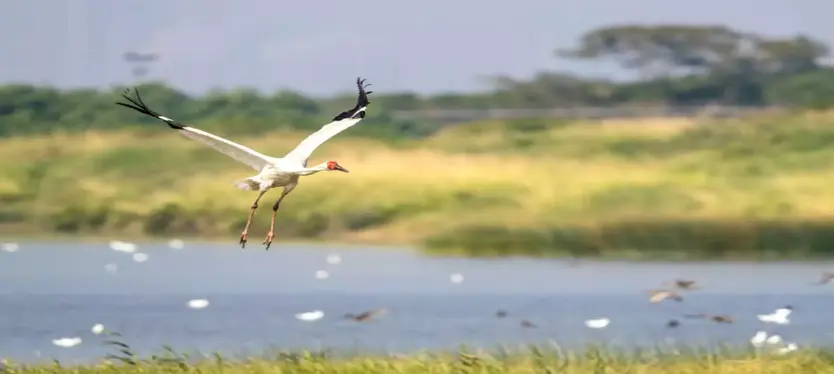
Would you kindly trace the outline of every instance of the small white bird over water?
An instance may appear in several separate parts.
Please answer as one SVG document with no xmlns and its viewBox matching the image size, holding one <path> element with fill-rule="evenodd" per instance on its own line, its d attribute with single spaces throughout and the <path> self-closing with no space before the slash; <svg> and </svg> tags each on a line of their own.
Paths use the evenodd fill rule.
<svg viewBox="0 0 834 374">
<path fill-rule="evenodd" d="M 67 348 L 75 346 L 82 343 L 82 339 L 79 337 L 74 337 L 70 338 L 61 338 L 52 340 L 52 343 L 57 346 Z"/>
<path fill-rule="evenodd" d="M 787 324 L 791 321 L 788 318 L 792 311 L 792 307 L 788 306 L 788 307 L 778 309 L 770 314 L 761 314 L 757 316 L 759 320 L 766 323 L 783 324 Z"/>
<path fill-rule="evenodd" d="M 18 251 L 19 247 L 18 243 L 2 243 L 4 244 L 0 245 L 0 250 L 5 251 L 3 252 L 13 253 Z"/>
<path fill-rule="evenodd" d="M 136 89 L 136 99 L 129 97 L 127 89 L 123 97 L 131 103 L 116 103 L 165 122 L 170 128 L 189 138 L 201 142 L 230 157 L 255 169 L 259 174 L 234 183 L 239 189 L 259 192 L 251 205 L 247 221 L 240 235 L 240 245 L 245 248 L 248 231 L 252 218 L 260 200 L 265 193 L 272 188 L 283 187 L 283 192 L 272 206 L 272 219 L 269 231 L 263 243 L 268 251 L 274 237 L 275 216 L 283 199 L 297 186 L 300 176 L 307 176 L 324 171 L 349 172 L 335 161 L 329 161 L 307 168 L 308 159 L 316 148 L 335 135 L 357 124 L 365 117 L 367 107 L 370 103 L 368 97 L 372 92 L 365 89 L 371 85 L 364 84 L 364 80 L 357 78 L 356 82 L 359 91 L 356 106 L 335 116 L 332 121 L 302 141 L 297 147 L 281 158 L 267 156 L 247 147 L 179 122 L 155 112 L 145 105 Z"/>
<path fill-rule="evenodd" d="M 768 337 L 766 341 L 769 344 L 773 345 L 781 343 L 783 341 L 780 335 L 773 335 L 769 337 Z"/>
<path fill-rule="evenodd" d="M 97 335 L 103 333 L 104 331 L 104 326 L 101 324 L 95 324 L 91 329 L 92 332 Z"/>
<path fill-rule="evenodd" d="M 196 309 L 201 309 L 206 307 L 211 303 L 206 299 L 191 299 L 193 300 L 189 300 L 187 304 L 189 308 Z"/>
<path fill-rule="evenodd" d="M 319 270 L 315 272 L 315 277 L 320 280 L 323 280 L 329 278 L 330 275 L 329 274 L 326 270 Z"/>
<path fill-rule="evenodd" d="M 115 251 L 127 253 L 132 253 L 136 251 L 137 247 L 135 244 L 122 241 L 114 240 L 109 243 L 110 248 Z"/>
<path fill-rule="evenodd" d="M 751 339 L 750 341 L 753 346 L 760 347 L 764 344 L 768 337 L 767 338 L 767 333 L 764 331 L 758 331 Z"/>
<path fill-rule="evenodd" d="M 455 273 L 450 276 L 450 282 L 457 284 L 462 283 L 464 279 L 464 277 L 463 275 L 459 273 Z"/>
<path fill-rule="evenodd" d="M 337 265 L 341 263 L 341 256 L 337 254 L 330 254 L 326 257 L 326 261 L 330 264 L 333 265 Z"/>
<path fill-rule="evenodd" d="M 584 322 L 587 327 L 597 329 L 601 329 L 606 327 L 610 324 L 610 320 L 607 318 L 601 318 L 599 319 L 591 319 L 587 320 Z"/>
<path fill-rule="evenodd" d="M 183 240 L 177 239 L 172 239 L 168 242 L 168 246 L 173 249 L 177 249 L 176 250 L 184 248 L 185 244 Z"/>
<path fill-rule="evenodd" d="M 135 262 L 140 263 L 147 261 L 149 259 L 149 255 L 140 252 L 138 253 L 134 253 L 132 256 L 132 258 Z"/>
<path fill-rule="evenodd" d="M 118 270 L 118 265 L 114 263 L 109 263 L 104 266 L 106 272 L 107 271 L 109 273 L 116 273 Z"/>
<path fill-rule="evenodd" d="M 795 351 L 798 349 L 798 345 L 795 343 L 789 343 L 784 347 L 778 348 L 777 353 L 781 354 L 785 354 L 790 352 Z"/>
<path fill-rule="evenodd" d="M 320 319 L 324 316 L 324 312 L 320 310 L 313 310 L 315 311 L 306 312 L 295 314 L 295 318 L 296 318 L 303 321 L 314 321 Z"/>
</svg>

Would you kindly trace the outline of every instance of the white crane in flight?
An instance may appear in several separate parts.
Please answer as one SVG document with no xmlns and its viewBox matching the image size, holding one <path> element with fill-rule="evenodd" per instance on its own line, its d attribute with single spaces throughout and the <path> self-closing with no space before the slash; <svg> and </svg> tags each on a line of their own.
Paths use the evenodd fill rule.
<svg viewBox="0 0 834 374">
<path fill-rule="evenodd" d="M 116 103 L 163 121 L 172 129 L 187 137 L 205 144 L 226 155 L 257 170 L 260 174 L 235 182 L 235 186 L 244 190 L 258 191 L 258 195 L 252 203 L 246 224 L 241 233 L 239 244 L 245 249 L 248 230 L 260 200 L 267 191 L 276 187 L 283 187 L 282 194 L 272 206 L 273 210 L 270 229 L 263 243 L 268 251 L 274 237 L 275 218 L 281 202 L 297 185 L 300 176 L 307 176 L 323 171 L 349 172 L 335 161 L 329 161 L 307 168 L 307 161 L 314 150 L 323 143 L 337 134 L 355 125 L 365 117 L 367 107 L 370 103 L 367 96 L 373 92 L 365 90 L 371 84 L 365 84 L 363 79 L 357 78 L 358 94 L 357 103 L 353 108 L 339 114 L 329 123 L 302 141 L 297 147 L 281 158 L 267 156 L 247 147 L 190 126 L 185 125 L 155 112 L 148 108 L 142 100 L 136 88 L 136 100 L 128 96 L 129 88 L 122 96 L 131 103 Z"/>
</svg>

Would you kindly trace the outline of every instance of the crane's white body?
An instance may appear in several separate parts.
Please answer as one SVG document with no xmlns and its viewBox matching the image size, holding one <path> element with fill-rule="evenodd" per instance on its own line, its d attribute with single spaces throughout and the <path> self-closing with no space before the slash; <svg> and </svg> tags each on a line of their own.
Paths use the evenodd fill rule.
<svg viewBox="0 0 834 374">
<path fill-rule="evenodd" d="M 276 159 L 273 163 L 264 167 L 258 175 L 244 179 L 244 180 L 235 182 L 235 186 L 244 190 L 264 190 L 277 187 L 284 187 L 297 184 L 300 176 L 303 170 L 295 168 L 292 162 L 286 162 L 282 159 Z"/>
</svg>

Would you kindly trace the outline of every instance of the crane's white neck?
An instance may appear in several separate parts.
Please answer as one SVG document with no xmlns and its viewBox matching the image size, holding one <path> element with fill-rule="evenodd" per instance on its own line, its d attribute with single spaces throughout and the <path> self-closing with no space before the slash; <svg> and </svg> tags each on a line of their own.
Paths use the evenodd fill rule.
<svg viewBox="0 0 834 374">
<path fill-rule="evenodd" d="M 305 168 L 297 174 L 304 176 L 314 174 L 318 172 L 324 171 L 328 171 L 329 170 L 326 162 L 309 168 Z"/>
</svg>

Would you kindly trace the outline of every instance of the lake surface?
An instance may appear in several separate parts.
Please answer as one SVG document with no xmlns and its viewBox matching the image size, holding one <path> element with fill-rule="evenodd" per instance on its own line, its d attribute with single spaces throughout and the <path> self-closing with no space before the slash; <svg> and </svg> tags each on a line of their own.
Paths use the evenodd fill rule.
<svg viewBox="0 0 834 374">
<path fill-rule="evenodd" d="M 596 342 L 629 346 L 662 342 L 686 344 L 745 343 L 759 328 L 778 333 L 786 340 L 803 345 L 834 345 L 833 286 L 815 286 L 821 271 L 834 270 L 834 263 L 626 263 L 581 261 L 577 266 L 567 261 L 532 259 L 481 260 L 426 257 L 405 249 L 324 246 L 276 245 L 268 252 L 255 244 L 243 251 L 231 241 L 227 244 L 189 243 L 177 251 L 164 244 L 138 244 L 138 251 L 149 255 L 147 262 L 134 262 L 131 254 L 111 250 L 107 243 L 81 244 L 22 242 L 17 253 L 0 252 L 0 356 L 27 362 L 53 357 L 69 362 L 102 357 L 109 351 L 89 329 L 98 322 L 125 335 L 125 340 L 144 355 L 166 344 L 183 351 L 222 352 L 230 354 L 259 353 L 271 348 L 341 348 L 347 350 L 381 350 L 392 352 L 453 348 L 463 344 L 488 348 L 554 341 L 567 347 Z M 650 304 L 645 292 L 675 278 L 697 279 L 704 288 L 684 293 L 685 302 Z M 764 326 L 756 317 L 789 304 L 795 308 L 789 326 Z M 365 324 L 343 319 L 343 315 L 380 307 L 388 308 L 388 314 Z M 681 318 L 684 314 L 701 313 L 731 314 L 737 323 L 727 324 Z M 610 317 L 611 325 L 602 331 L 584 327 L 584 319 Z M 85 342 L 69 349 L 53 346 L 52 339 L 78 336 Z M 316 322 L 300 322 L 293 314 L 321 309 L 326 315 Z M 209 307 L 197 310 L 186 307 L 188 299 L 210 299 Z M 537 329 L 520 328 L 521 318 L 536 323 Z M 675 318 L 682 323 L 677 329 L 666 328 L 666 321 Z M 326 262 L 327 254 L 340 254 L 340 264 Z M 498 319 L 493 315 L 499 308 L 509 312 L 508 318 Z M 454 272 L 465 276 L 461 284 L 449 281 Z M 317 270 L 329 271 L 329 279 L 316 279 Z M 119 265 L 116 272 L 105 271 L 106 263 Z"/>
</svg>

